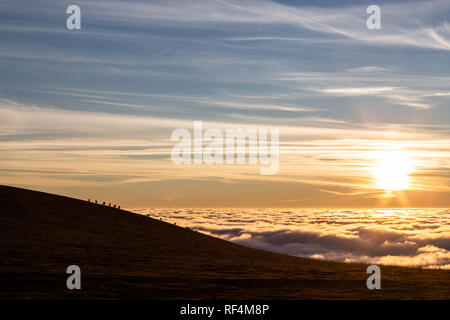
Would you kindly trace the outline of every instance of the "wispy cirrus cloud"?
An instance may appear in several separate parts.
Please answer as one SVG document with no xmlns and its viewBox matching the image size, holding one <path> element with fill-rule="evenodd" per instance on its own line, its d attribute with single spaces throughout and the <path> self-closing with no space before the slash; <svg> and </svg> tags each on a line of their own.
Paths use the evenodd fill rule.
<svg viewBox="0 0 450 320">
<path fill-rule="evenodd" d="M 347 72 L 358 73 L 370 73 L 370 74 L 390 71 L 392 71 L 388 68 L 377 66 L 365 66 L 363 67 L 351 68 L 346 70 Z"/>
<path fill-rule="evenodd" d="M 84 182 L 92 185 L 105 187 L 106 176 L 116 177 L 120 174 L 127 178 L 122 180 L 114 179 L 115 184 L 160 180 L 171 181 L 178 179 L 195 180 L 209 178 L 222 179 L 244 185 L 249 178 L 259 179 L 253 167 L 224 166 L 218 170 L 213 170 L 209 167 L 193 166 L 186 168 L 174 167 L 170 160 L 171 150 L 174 144 L 169 138 L 174 128 L 193 128 L 192 120 L 181 117 L 157 117 L 149 115 L 127 115 L 103 112 L 61 110 L 50 106 L 25 105 L 8 99 L 0 99 L 0 148 L 2 168 L 10 170 L 23 170 L 20 175 L 9 175 L 3 181 L 13 183 L 32 176 L 34 185 L 74 184 L 73 176 L 46 173 L 54 164 L 63 171 L 82 166 L 87 180 L 90 175 L 96 176 L 101 171 L 105 179 Z M 346 194 L 352 196 L 358 191 L 363 199 L 372 198 L 374 192 L 379 192 L 371 180 L 370 167 L 374 165 L 373 151 L 396 147 L 409 149 L 417 162 L 417 173 L 411 183 L 411 189 L 444 191 L 450 177 L 445 175 L 450 149 L 447 126 L 396 125 L 388 124 L 359 124 L 331 119 L 310 117 L 298 118 L 260 119 L 254 116 L 245 117 L 229 114 L 220 121 L 205 121 L 204 127 L 222 130 L 229 128 L 260 128 L 275 127 L 279 129 L 282 137 L 280 144 L 281 171 L 278 175 L 268 179 L 266 183 L 285 183 L 291 190 L 295 190 L 297 184 L 307 185 L 315 197 L 323 198 L 324 192 L 331 195 Z M 278 199 L 269 199 L 270 203 L 281 203 L 286 200 L 281 193 Z M 41 175 L 26 174 L 32 170 L 43 170 Z M 85 181 L 76 175 L 78 182 Z M 420 171 L 421 166 L 428 170 Z"/>
<path fill-rule="evenodd" d="M 352 87 L 348 88 L 335 88 L 319 89 L 318 91 L 326 94 L 337 95 L 349 96 L 368 95 L 373 95 L 391 91 L 392 91 L 398 88 L 395 87 Z"/>
<path fill-rule="evenodd" d="M 98 8 L 98 16 L 110 19 L 140 21 L 150 19 L 163 22 L 192 23 L 253 24 L 257 23 L 293 25 L 299 28 L 321 33 L 328 34 L 375 45 L 400 46 L 413 46 L 433 49 L 450 50 L 449 29 L 448 24 L 445 20 L 439 23 L 433 22 L 435 17 L 440 15 L 444 11 L 449 10 L 447 1 L 443 0 L 416 2 L 411 6 L 407 3 L 395 3 L 382 5 L 383 29 L 378 32 L 370 32 L 365 28 L 366 16 L 365 11 L 366 7 L 358 5 L 346 6 L 345 10 L 335 7 L 289 6 L 270 1 L 251 1 L 241 2 L 230 0 L 215 1 L 167 1 L 148 4 L 140 3 L 134 6 L 129 6 L 126 2 L 120 1 L 109 2 L 107 7 L 105 2 L 94 2 L 93 7 Z"/>
<path fill-rule="evenodd" d="M 382 23 L 383 29 L 372 32 L 366 29 L 366 5 L 347 5 L 344 9 L 337 6 L 315 7 L 308 3 L 299 3 L 295 5 L 287 5 L 272 1 L 258 1 L 252 0 L 243 2 L 234 0 L 199 1 L 185 0 L 154 1 L 150 3 L 135 1 L 132 6 L 126 1 L 114 1 L 79 1 L 80 5 L 90 11 L 90 17 L 102 21 L 115 21 L 119 23 L 146 24 L 165 24 L 169 23 L 184 24 L 188 23 L 194 26 L 207 25 L 211 28 L 232 28 L 236 25 L 249 24 L 273 24 L 290 25 L 297 28 L 336 37 L 343 41 L 353 41 L 380 46 L 409 46 L 432 49 L 450 50 L 450 31 L 449 22 L 435 17 L 441 17 L 443 12 L 448 12 L 449 6 L 447 0 L 415 1 L 413 6 L 406 2 L 382 4 Z M 267 35 L 255 35 L 246 39 L 251 42 L 258 39 L 291 41 L 301 37 L 271 37 Z M 48 1 L 43 1 L 43 5 L 50 11 L 57 9 Z M 41 32 L 56 32 L 50 28 L 41 28 Z M 15 10 L 13 6 L 6 6 L 4 10 Z M 233 40 L 243 41 L 245 38 L 238 37 Z M 23 30 L 24 26 L 17 26 L 18 31 Z M 321 41 L 326 39 L 316 39 L 310 41 Z M 14 26 L 9 26 L 9 30 L 14 30 Z M 332 43 L 336 38 L 330 38 Z"/>
<path fill-rule="evenodd" d="M 346 96 L 376 96 L 391 100 L 393 104 L 422 109 L 430 109 L 432 105 L 423 101 L 423 98 L 431 95 L 427 94 L 422 94 L 415 92 L 406 88 L 400 87 L 343 87 L 341 88 L 336 88 L 318 89 L 315 91 L 321 92 L 327 95 Z"/>
</svg>

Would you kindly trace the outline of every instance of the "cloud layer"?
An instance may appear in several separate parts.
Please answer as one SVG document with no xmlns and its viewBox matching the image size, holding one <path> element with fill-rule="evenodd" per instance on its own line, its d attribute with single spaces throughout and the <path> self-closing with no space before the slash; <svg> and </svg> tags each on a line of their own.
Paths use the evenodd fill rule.
<svg viewBox="0 0 450 320">
<path fill-rule="evenodd" d="M 202 210 L 133 209 L 138 213 L 146 214 L 198 230 L 202 232 L 250 247 L 297 256 L 347 262 L 356 262 L 380 264 L 450 269 L 450 210 L 436 209 L 334 210 L 277 210 L 273 209 L 247 210 L 222 210 L 218 209 Z"/>
</svg>

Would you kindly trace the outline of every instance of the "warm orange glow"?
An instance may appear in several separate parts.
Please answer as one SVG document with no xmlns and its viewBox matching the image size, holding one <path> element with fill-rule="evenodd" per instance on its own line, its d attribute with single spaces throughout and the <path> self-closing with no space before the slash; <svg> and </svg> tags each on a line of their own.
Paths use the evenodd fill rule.
<svg viewBox="0 0 450 320">
<path fill-rule="evenodd" d="M 373 169 L 373 173 L 376 179 L 377 187 L 383 189 L 391 191 L 407 189 L 409 186 L 409 175 L 412 171 L 413 167 L 411 158 L 406 151 L 385 151 L 377 154 L 378 161 L 376 165 Z"/>
</svg>

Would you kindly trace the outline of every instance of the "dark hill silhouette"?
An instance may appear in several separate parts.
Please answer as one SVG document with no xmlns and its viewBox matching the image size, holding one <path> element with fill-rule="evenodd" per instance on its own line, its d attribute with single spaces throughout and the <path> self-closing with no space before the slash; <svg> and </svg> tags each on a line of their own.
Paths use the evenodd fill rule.
<svg viewBox="0 0 450 320">
<path fill-rule="evenodd" d="M 371 291 L 366 288 L 366 265 L 329 262 L 277 254 L 248 248 L 150 218 L 111 207 L 61 196 L 0 185 L 0 298 L 24 298 L 43 299 L 90 298 L 213 299 L 271 299 L 336 298 L 340 299 L 381 298 L 421 298 L 448 299 L 450 295 L 450 272 L 442 270 L 427 270 L 382 266 L 382 290 Z M 66 290 L 66 267 L 73 264 L 79 265 L 82 272 L 81 290 Z"/>
</svg>

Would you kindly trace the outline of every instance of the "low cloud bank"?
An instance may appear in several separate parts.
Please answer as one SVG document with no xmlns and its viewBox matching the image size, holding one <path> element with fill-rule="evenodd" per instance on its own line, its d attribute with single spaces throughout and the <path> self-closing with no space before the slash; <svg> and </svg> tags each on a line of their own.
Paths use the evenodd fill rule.
<svg viewBox="0 0 450 320">
<path fill-rule="evenodd" d="M 354 262 L 450 269 L 450 210 L 413 209 L 403 210 L 293 210 L 289 211 L 275 210 L 149 210 L 151 215 L 224 239 L 250 247 L 297 256 L 347 262 Z"/>
</svg>

